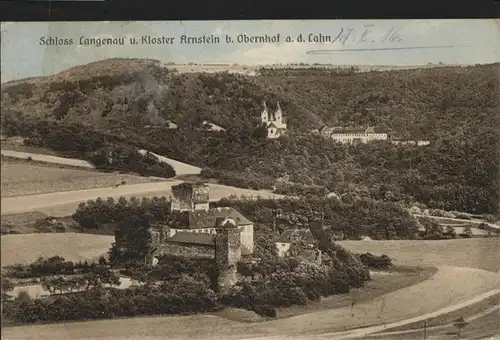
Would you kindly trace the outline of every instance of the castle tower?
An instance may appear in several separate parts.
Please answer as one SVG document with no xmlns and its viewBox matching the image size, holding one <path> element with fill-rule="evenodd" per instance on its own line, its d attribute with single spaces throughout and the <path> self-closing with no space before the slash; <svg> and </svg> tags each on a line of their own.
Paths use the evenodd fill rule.
<svg viewBox="0 0 500 340">
<path fill-rule="evenodd" d="M 275 114 L 274 113 L 276 123 L 279 125 L 283 124 L 282 123 L 282 111 L 279 102 L 277 102 L 277 108 Z"/>
<path fill-rule="evenodd" d="M 263 101 L 263 110 L 261 114 L 261 117 L 262 123 L 268 123 L 270 119 L 269 118 L 269 114 L 266 103 L 267 102 Z"/>
<path fill-rule="evenodd" d="M 217 228 L 216 227 L 215 256 L 216 264 L 218 272 L 218 285 L 219 291 L 223 294 L 233 287 L 238 280 L 237 268 L 237 264 L 241 257 L 241 241 L 240 230 L 237 228 L 234 220 L 225 218 L 218 218 L 216 222 Z"/>
<path fill-rule="evenodd" d="M 201 183 L 191 183 L 185 182 L 178 185 L 172 186 L 171 191 L 171 211 L 184 211 L 209 210 L 209 189 L 208 185 Z"/>
</svg>

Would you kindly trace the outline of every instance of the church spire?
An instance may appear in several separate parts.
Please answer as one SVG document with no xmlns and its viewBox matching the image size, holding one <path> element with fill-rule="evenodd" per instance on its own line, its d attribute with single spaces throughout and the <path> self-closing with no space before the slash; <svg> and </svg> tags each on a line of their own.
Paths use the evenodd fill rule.
<svg viewBox="0 0 500 340">
<path fill-rule="evenodd" d="M 270 118 L 269 119 L 269 114 L 265 100 L 264 99 L 262 103 L 263 107 L 263 110 L 261 114 L 261 119 L 263 123 L 265 123 L 269 122 Z"/>
</svg>

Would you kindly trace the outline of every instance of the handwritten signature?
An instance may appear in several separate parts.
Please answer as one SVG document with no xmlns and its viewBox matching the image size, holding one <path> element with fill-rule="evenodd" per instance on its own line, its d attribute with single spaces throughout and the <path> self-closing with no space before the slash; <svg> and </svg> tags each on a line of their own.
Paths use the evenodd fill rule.
<svg viewBox="0 0 500 340">
<path fill-rule="evenodd" d="M 338 44 L 345 46 L 349 45 L 349 48 L 342 48 L 343 51 L 349 50 L 354 51 L 381 49 L 392 49 L 391 47 L 381 48 L 371 48 L 367 46 L 362 47 L 362 45 L 377 44 L 396 44 L 402 41 L 403 39 L 402 35 L 400 34 L 401 28 L 395 27 L 394 26 L 385 31 L 379 32 L 374 32 L 374 25 L 365 25 L 362 29 L 348 28 L 341 28 L 337 34 L 328 39 L 328 42 Z M 312 50 L 307 52 L 307 54 L 318 54 L 328 52 L 337 52 L 340 50 L 332 50 L 322 49 L 320 50 Z M 312 40 L 310 34 L 309 42 L 322 42 L 319 38 L 315 40 L 313 35 Z M 359 45 L 359 47 L 354 47 L 354 45 Z"/>
<path fill-rule="evenodd" d="M 396 27 L 392 27 L 378 36 L 374 35 L 373 29 L 374 25 L 366 25 L 359 35 L 357 35 L 357 31 L 353 28 L 341 28 L 337 35 L 334 37 L 332 42 L 337 42 L 343 45 L 352 42 L 356 44 L 373 43 L 379 42 L 384 43 L 396 43 L 402 41 L 402 37 L 400 34 L 401 29 Z"/>
</svg>

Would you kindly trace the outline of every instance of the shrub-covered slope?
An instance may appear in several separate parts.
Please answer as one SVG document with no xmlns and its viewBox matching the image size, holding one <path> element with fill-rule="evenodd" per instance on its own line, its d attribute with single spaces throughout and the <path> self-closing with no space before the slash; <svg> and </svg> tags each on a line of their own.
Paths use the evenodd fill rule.
<svg viewBox="0 0 500 340">
<path fill-rule="evenodd" d="M 356 191 L 373 197 L 394 200 L 416 200 L 435 207 L 481 213 L 498 211 L 499 194 L 500 132 L 499 91 L 499 64 L 473 66 L 358 73 L 311 69 L 293 70 L 281 69 L 267 70 L 255 77 L 224 73 L 176 73 L 163 68 L 155 61 L 143 60 L 111 59 L 74 68 L 57 75 L 7 83 L 2 86 L 2 122 L 4 135 L 26 135 L 33 143 L 61 151 L 93 152 L 105 145 L 116 143 L 135 146 L 207 169 L 204 174 L 224 179 L 227 184 L 243 186 L 269 187 L 277 176 L 288 174 L 293 182 L 322 185 L 339 193 Z M 409 138 L 430 139 L 431 145 L 424 148 L 394 146 L 384 142 L 352 147 L 337 144 L 307 132 L 323 124 L 349 126 L 371 125 L 389 130 L 393 135 Z M 264 99 L 272 110 L 279 101 L 288 121 L 289 136 L 280 140 L 271 141 L 264 138 L 259 123 L 261 104 Z M 204 119 L 226 128 L 227 132 L 214 133 L 196 129 Z M 164 126 L 169 119 L 180 128 L 172 131 Z M 76 134 L 69 131 L 81 130 Z"/>
</svg>

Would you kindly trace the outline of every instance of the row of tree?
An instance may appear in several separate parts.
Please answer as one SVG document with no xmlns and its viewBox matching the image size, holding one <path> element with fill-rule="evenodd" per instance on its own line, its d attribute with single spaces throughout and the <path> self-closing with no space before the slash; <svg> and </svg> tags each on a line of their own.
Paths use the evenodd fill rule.
<svg viewBox="0 0 500 340">
<path fill-rule="evenodd" d="M 66 260 L 60 256 L 53 256 L 48 258 L 40 257 L 35 261 L 29 264 L 24 265 L 22 264 L 17 264 L 6 267 L 4 271 L 6 277 L 21 279 L 43 277 L 58 275 L 68 275 L 81 274 L 91 272 L 95 269 L 98 264 L 96 263 L 88 263 L 88 261 L 83 261 L 75 262 Z M 99 258 L 99 264 L 102 265 L 106 264 L 106 260 L 103 258 Z"/>
<path fill-rule="evenodd" d="M 217 297 L 214 291 L 210 289 L 207 280 L 201 280 L 186 276 L 182 277 L 175 281 L 167 281 L 154 285 L 147 285 L 124 289 L 105 288 L 101 277 L 100 283 L 82 291 L 69 294 L 56 295 L 33 300 L 26 297 L 19 299 L 3 301 L 3 317 L 20 324 L 33 323 L 58 322 L 123 317 L 128 317 L 144 315 L 171 314 L 187 314 L 211 311 L 217 308 Z M 51 289 L 69 289 L 62 285 L 54 282 L 50 282 Z M 66 285 L 71 280 L 64 280 Z"/>
<path fill-rule="evenodd" d="M 167 221 L 170 215 L 170 200 L 163 196 L 159 197 L 145 197 L 141 199 L 134 197 L 128 199 L 121 197 L 117 200 L 111 197 L 105 199 L 99 198 L 80 203 L 72 217 L 76 221 L 84 228 L 89 229 L 98 229 L 103 225 L 110 223 L 117 223 L 138 216 L 148 216 L 151 223 L 158 223 Z"/>
</svg>

